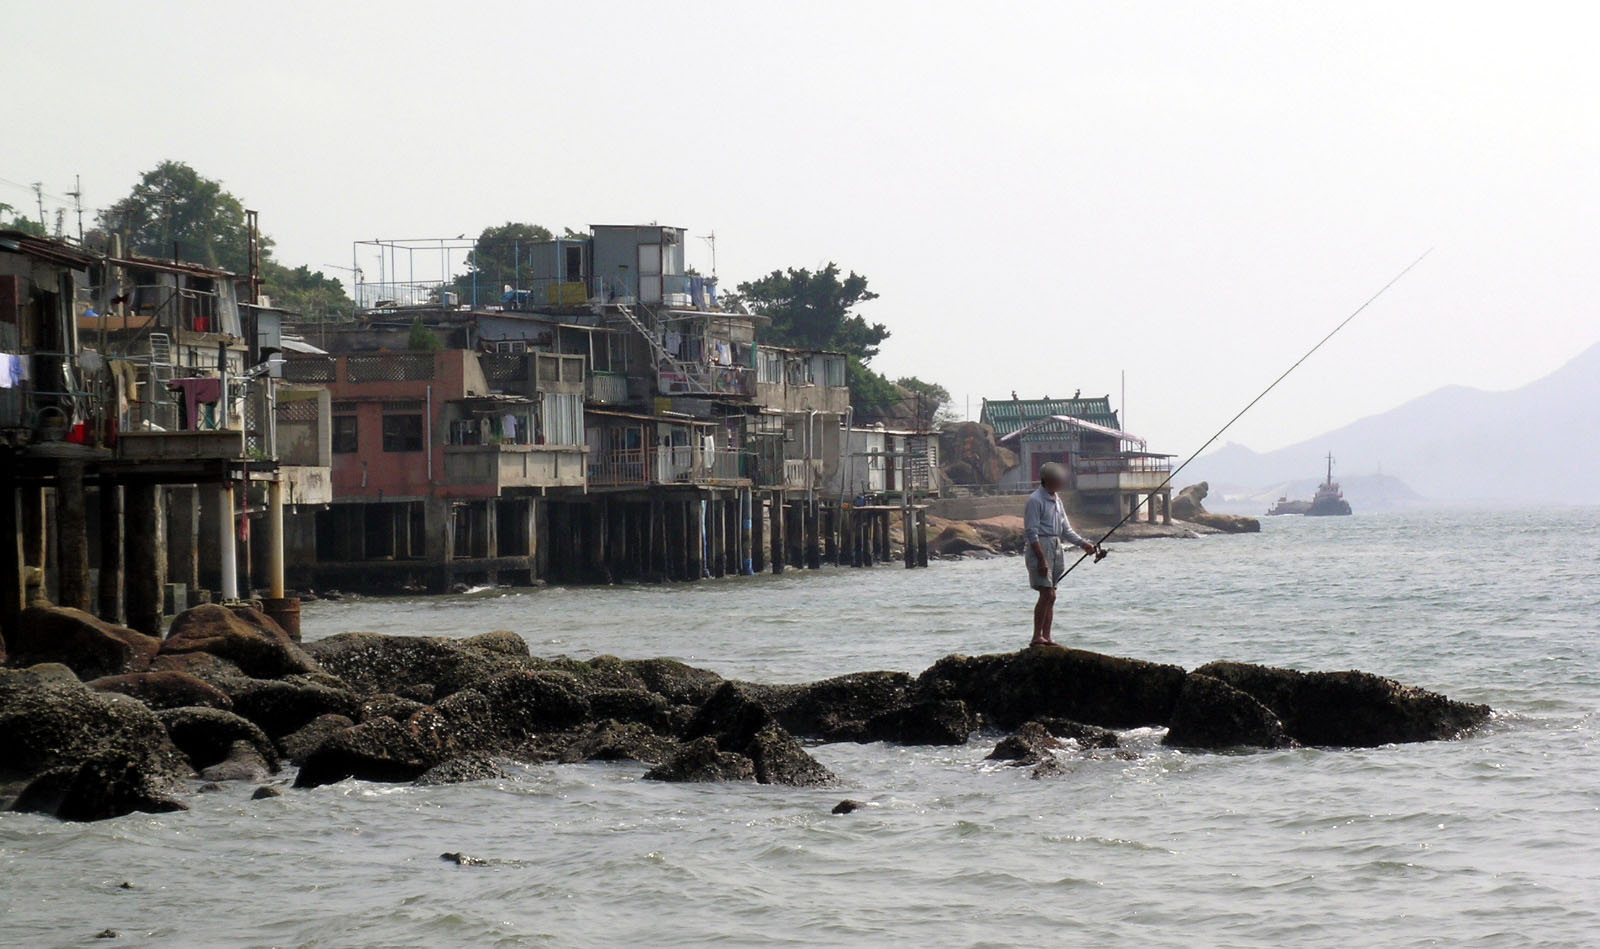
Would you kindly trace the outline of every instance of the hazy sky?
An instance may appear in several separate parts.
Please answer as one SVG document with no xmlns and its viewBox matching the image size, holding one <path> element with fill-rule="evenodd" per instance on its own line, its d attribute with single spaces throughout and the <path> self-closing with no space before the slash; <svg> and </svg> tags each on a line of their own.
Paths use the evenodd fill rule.
<svg viewBox="0 0 1600 949">
<path fill-rule="evenodd" d="M 81 173 L 85 203 L 99 208 L 126 194 L 140 172 L 167 158 L 187 161 L 258 209 L 284 263 L 349 266 L 354 239 L 453 236 L 512 219 L 561 226 L 658 221 L 718 235 L 718 271 L 726 285 L 781 267 L 838 264 L 865 274 L 882 297 L 863 311 L 892 329 L 876 368 L 945 383 L 959 408 L 989 397 L 1116 393 L 1127 370 L 1129 427 L 1163 450 L 1186 454 L 1319 337 L 1427 247 L 1435 253 L 1229 434 L 1260 450 L 1299 440 L 1450 383 L 1509 389 L 1545 374 L 1600 338 L 1600 62 L 1595 5 L 1420 3 L 446 3 L 0 2 L 9 92 L 0 103 L 0 202 L 32 207 L 31 181 L 60 196 Z M 710 271 L 707 243 L 690 240 L 690 263 Z M 1573 406 L 1574 421 L 1594 430 L 1593 406 Z"/>
</svg>

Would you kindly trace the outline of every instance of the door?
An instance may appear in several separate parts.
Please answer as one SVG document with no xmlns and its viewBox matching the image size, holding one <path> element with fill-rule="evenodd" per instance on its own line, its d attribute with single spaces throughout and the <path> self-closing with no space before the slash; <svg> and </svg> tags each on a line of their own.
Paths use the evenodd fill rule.
<svg viewBox="0 0 1600 949">
<path fill-rule="evenodd" d="M 638 244 L 638 299 L 644 303 L 660 303 L 662 299 L 662 245 L 658 243 Z"/>
</svg>

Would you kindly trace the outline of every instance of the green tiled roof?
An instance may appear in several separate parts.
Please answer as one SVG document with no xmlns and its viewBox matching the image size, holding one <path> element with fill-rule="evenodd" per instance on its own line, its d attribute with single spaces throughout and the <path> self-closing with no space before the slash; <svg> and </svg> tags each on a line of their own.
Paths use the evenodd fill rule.
<svg viewBox="0 0 1600 949">
<path fill-rule="evenodd" d="M 980 421 L 992 427 L 998 437 L 1004 437 L 1027 425 L 1058 415 L 1069 416 L 1109 428 L 1121 429 L 1116 412 L 1111 408 L 1108 396 L 1090 398 L 1052 399 L 984 400 Z M 1067 426 L 1057 423 L 1064 432 Z M 1050 425 L 1040 431 L 1050 431 Z"/>
</svg>

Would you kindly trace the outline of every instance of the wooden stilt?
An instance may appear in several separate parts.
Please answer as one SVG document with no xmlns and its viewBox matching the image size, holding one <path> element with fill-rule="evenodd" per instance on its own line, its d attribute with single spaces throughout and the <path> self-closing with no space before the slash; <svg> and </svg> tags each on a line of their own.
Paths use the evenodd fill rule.
<svg viewBox="0 0 1600 949">
<path fill-rule="evenodd" d="M 59 464 L 56 496 L 58 549 L 58 605 L 86 611 L 90 609 L 88 531 L 84 482 L 85 469 L 82 461 L 66 461 Z"/>
<path fill-rule="evenodd" d="M 159 490 L 155 484 L 135 483 L 125 487 L 126 523 L 125 552 L 127 575 L 125 599 L 128 625 L 137 631 L 154 636 L 161 636 L 165 579 L 161 545 Z"/>
<path fill-rule="evenodd" d="M 97 614 L 107 622 L 122 624 L 122 590 L 124 579 L 123 520 L 123 486 L 108 481 L 102 482 L 99 494 L 100 569 Z"/>
</svg>

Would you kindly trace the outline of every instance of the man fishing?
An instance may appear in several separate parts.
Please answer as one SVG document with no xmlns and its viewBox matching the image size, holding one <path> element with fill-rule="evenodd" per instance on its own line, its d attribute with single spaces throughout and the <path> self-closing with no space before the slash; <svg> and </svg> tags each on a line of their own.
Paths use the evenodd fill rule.
<svg viewBox="0 0 1600 949">
<path fill-rule="evenodd" d="M 1052 645 L 1051 631 L 1057 583 L 1066 570 L 1063 544 L 1070 543 L 1090 555 L 1098 552 L 1097 545 L 1076 533 L 1070 525 L 1058 493 L 1066 484 L 1066 471 L 1059 463 L 1049 462 L 1040 467 L 1040 487 L 1029 496 L 1024 511 L 1025 558 L 1031 587 L 1039 592 L 1034 611 L 1033 646 Z"/>
</svg>

